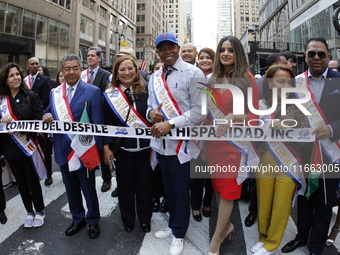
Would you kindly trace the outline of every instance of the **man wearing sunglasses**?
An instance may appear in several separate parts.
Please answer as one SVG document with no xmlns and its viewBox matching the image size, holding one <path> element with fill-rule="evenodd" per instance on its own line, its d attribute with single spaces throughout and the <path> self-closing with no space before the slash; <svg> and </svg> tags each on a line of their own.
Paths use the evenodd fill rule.
<svg viewBox="0 0 340 255">
<path fill-rule="evenodd" d="M 307 117 L 312 128 L 315 128 L 313 132 L 316 136 L 316 143 L 308 143 L 301 151 L 301 160 L 305 166 L 309 166 L 314 163 L 313 159 L 317 156 L 322 160 L 322 169 L 325 173 L 320 178 L 315 180 L 318 186 L 314 192 L 307 188 L 308 197 L 299 195 L 297 200 L 298 212 L 297 228 L 298 232 L 294 240 L 286 244 L 282 249 L 283 253 L 292 252 L 297 248 L 308 244 L 310 254 L 321 254 L 326 242 L 329 227 L 332 214 L 332 209 L 336 196 L 336 190 L 339 184 L 339 173 L 335 177 L 330 168 L 339 168 L 339 164 L 333 163 L 339 158 L 340 150 L 336 143 L 340 138 L 340 97 L 340 73 L 336 72 L 328 67 L 330 59 L 327 42 L 322 38 L 312 38 L 307 41 L 304 56 L 309 69 L 296 78 L 305 77 L 300 82 L 303 86 L 309 88 L 313 101 L 310 112 L 314 112 L 313 119 L 309 115 Z M 310 177 L 308 181 L 310 185 L 312 179 Z M 322 150 L 317 148 L 320 143 Z M 331 159 L 325 154 L 332 155 Z M 326 142 L 329 142 L 326 147 Z"/>
</svg>

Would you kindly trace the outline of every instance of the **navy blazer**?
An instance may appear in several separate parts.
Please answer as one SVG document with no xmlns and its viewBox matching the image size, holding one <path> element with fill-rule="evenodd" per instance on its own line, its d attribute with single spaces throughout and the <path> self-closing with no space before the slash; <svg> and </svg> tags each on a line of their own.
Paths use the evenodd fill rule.
<svg viewBox="0 0 340 255">
<path fill-rule="evenodd" d="M 327 120 L 328 124 L 332 127 L 333 135 L 330 140 L 334 142 L 340 139 L 340 110 L 339 112 L 340 106 L 340 73 L 333 70 L 329 68 L 319 104 L 319 105 L 323 112 Z M 302 150 L 302 154 L 301 156 L 303 163 L 310 164 L 313 146 L 313 143 L 309 143 L 306 149 Z M 324 163 L 329 163 L 328 158 L 324 153 L 323 155 Z"/>
<path fill-rule="evenodd" d="M 105 98 L 104 103 L 104 108 L 105 124 L 109 125 L 118 126 L 125 126 L 124 124 L 117 116 L 113 111 Z M 138 95 L 138 99 L 134 95 L 136 108 L 140 115 L 146 119 L 147 106 L 147 102 L 148 96 L 147 86 L 145 86 L 145 93 Z M 125 148 L 136 148 L 137 146 L 137 139 L 135 138 L 123 138 L 122 140 L 122 144 L 121 146 Z M 145 139 L 140 139 L 140 147 L 142 148 L 149 147 L 150 141 Z M 110 144 L 112 143 L 114 138 L 112 137 L 105 137 L 104 140 L 104 144 Z"/>
<path fill-rule="evenodd" d="M 49 104 L 49 97 L 51 89 L 51 86 L 50 79 L 47 77 L 38 73 L 34 82 L 32 89 L 34 91 L 38 94 L 41 100 L 43 105 L 43 109 L 47 109 L 46 108 Z"/>
<path fill-rule="evenodd" d="M 96 124 L 104 124 L 103 115 L 103 110 L 102 105 L 101 92 L 99 88 L 90 84 L 86 83 L 80 79 L 73 97 L 70 106 L 74 119 L 74 121 L 79 122 L 85 106 L 85 102 L 87 102 L 87 110 L 91 123 Z M 54 151 L 55 159 L 56 163 L 60 166 L 64 165 L 68 162 L 67 158 L 69 154 L 72 150 L 69 143 L 63 134 L 54 134 L 51 140 L 54 146 Z M 102 137 L 96 135 L 96 143 L 99 150 L 103 149 L 102 148 Z M 46 112 L 52 113 L 54 119 L 57 120 L 57 115 L 55 117 L 50 104 Z"/>
<path fill-rule="evenodd" d="M 108 83 L 108 79 L 111 74 L 111 73 L 99 67 L 98 71 L 93 82 L 93 86 L 94 85 L 100 88 L 101 92 L 104 93 L 107 87 Z"/>
</svg>

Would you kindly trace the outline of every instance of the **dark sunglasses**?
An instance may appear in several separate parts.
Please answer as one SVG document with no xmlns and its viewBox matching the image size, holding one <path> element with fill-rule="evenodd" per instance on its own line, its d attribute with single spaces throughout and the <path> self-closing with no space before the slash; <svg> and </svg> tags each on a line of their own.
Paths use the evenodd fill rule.
<svg viewBox="0 0 340 255">
<path fill-rule="evenodd" d="M 312 51 L 310 51 L 307 53 L 309 58 L 314 58 L 317 54 L 319 58 L 322 59 L 326 58 L 326 52 L 322 51 L 318 52 Z"/>
</svg>

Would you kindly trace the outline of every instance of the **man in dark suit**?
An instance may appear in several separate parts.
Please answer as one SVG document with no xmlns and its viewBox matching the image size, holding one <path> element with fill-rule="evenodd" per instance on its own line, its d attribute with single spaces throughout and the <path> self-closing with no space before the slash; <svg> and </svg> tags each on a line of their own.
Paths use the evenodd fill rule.
<svg viewBox="0 0 340 255">
<path fill-rule="evenodd" d="M 89 68 L 83 71 L 81 76 L 82 80 L 86 82 L 94 85 L 100 88 L 102 95 L 106 89 L 108 84 L 111 83 L 111 73 L 101 68 L 100 68 L 99 64 L 102 59 L 102 51 L 100 47 L 89 47 L 87 55 L 87 63 Z M 101 160 L 101 168 L 103 183 L 101 189 L 102 192 L 105 192 L 111 189 L 111 180 L 112 176 L 109 167 L 103 161 L 102 155 L 102 151 L 100 152 Z"/>
<path fill-rule="evenodd" d="M 100 231 L 98 223 L 100 219 L 99 206 L 95 185 L 95 171 L 92 169 L 87 169 L 82 161 L 80 160 L 81 165 L 72 165 L 72 161 L 69 162 L 68 158 L 72 151 L 70 137 L 66 134 L 55 134 L 51 140 L 54 146 L 55 158 L 56 162 L 60 167 L 64 182 L 72 216 L 72 223 L 65 233 L 68 237 L 75 234 L 88 223 L 89 225 L 89 238 L 96 238 L 100 235 Z M 86 83 L 80 79 L 81 71 L 81 60 L 77 55 L 69 54 L 62 59 L 62 72 L 67 83 L 51 91 L 51 103 L 47 110 L 48 113 L 44 115 L 43 120 L 51 123 L 54 119 L 64 121 L 68 121 L 73 120 L 79 122 L 85 106 L 86 105 L 89 118 L 93 124 L 103 124 L 103 118 L 102 99 L 100 89 L 92 85 Z M 96 142 L 95 146 L 100 149 L 102 148 L 102 137 L 95 137 Z M 83 205 L 81 192 L 83 192 L 88 208 L 86 215 Z M 63 100 L 63 92 L 67 95 L 67 99 Z M 60 110 L 64 114 L 57 114 Z M 67 112 L 69 108 L 71 112 Z"/>
<path fill-rule="evenodd" d="M 50 79 L 46 76 L 42 75 L 38 72 L 40 64 L 39 63 L 39 59 L 35 57 L 32 57 L 28 59 L 26 66 L 30 74 L 24 79 L 29 88 L 35 91 L 39 96 L 43 104 L 43 109 L 45 110 L 49 104 L 49 97 L 51 89 Z M 49 139 L 45 133 L 44 135 L 48 143 L 45 152 L 44 150 L 44 155 L 47 173 L 47 178 L 44 185 L 49 186 L 53 183 L 52 174 L 52 147 L 50 143 Z"/>
<path fill-rule="evenodd" d="M 315 99 L 315 105 L 321 109 L 316 115 L 319 119 L 323 112 L 324 118 L 323 124 L 317 125 L 310 119 L 311 126 L 316 128 L 313 133 L 320 142 L 330 140 L 331 144 L 334 148 L 324 147 L 322 153 L 323 165 L 322 170 L 335 169 L 340 167 L 335 161 L 338 160 L 339 150 L 335 142 L 340 139 L 340 112 L 334 109 L 340 109 L 340 74 L 328 68 L 328 63 L 330 59 L 330 55 L 327 42 L 322 38 L 312 38 L 307 41 L 304 55 L 309 69 L 304 73 L 297 77 L 305 77 L 304 82 L 310 85 L 312 95 Z M 294 251 L 298 247 L 306 245 L 309 239 L 309 248 L 310 254 L 321 254 L 326 242 L 329 227 L 332 214 L 332 208 L 336 195 L 336 190 L 339 184 L 338 176 L 332 175 L 331 171 L 325 171 L 325 181 L 321 176 L 318 180 L 318 187 L 315 192 L 311 194 L 309 198 L 305 196 L 298 196 L 298 213 L 297 228 L 298 232 L 294 240 L 288 243 L 282 248 L 282 252 L 286 253 Z M 316 148 L 314 143 L 309 144 L 302 150 L 301 159 L 306 166 L 310 166 L 313 153 L 313 147 Z M 328 157 L 325 152 L 329 153 L 332 152 L 333 158 Z"/>
</svg>

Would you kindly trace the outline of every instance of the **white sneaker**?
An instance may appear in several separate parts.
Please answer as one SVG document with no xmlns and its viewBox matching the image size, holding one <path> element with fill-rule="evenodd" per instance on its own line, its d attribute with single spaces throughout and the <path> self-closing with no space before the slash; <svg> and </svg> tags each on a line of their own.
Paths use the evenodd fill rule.
<svg viewBox="0 0 340 255">
<path fill-rule="evenodd" d="M 170 250 L 170 255 L 180 255 L 183 251 L 183 239 L 179 238 L 177 238 L 174 236 L 173 236 L 171 245 Z"/>
<path fill-rule="evenodd" d="M 24 222 L 24 228 L 31 228 L 33 227 L 34 215 L 35 214 L 29 213 L 28 213 L 25 221 Z"/>
<path fill-rule="evenodd" d="M 41 227 L 44 223 L 44 221 L 45 215 L 41 214 L 42 213 L 37 212 L 34 219 L 33 223 L 33 227 L 38 228 L 36 227 Z"/>
<path fill-rule="evenodd" d="M 258 251 L 253 254 L 256 255 L 269 255 L 274 254 L 276 250 L 272 251 L 269 251 L 267 250 L 263 247 L 261 247 Z"/>
<path fill-rule="evenodd" d="M 171 236 L 172 235 L 172 231 L 171 228 L 168 227 L 164 229 L 156 232 L 154 235 L 156 238 L 161 239 L 167 238 Z"/>
<path fill-rule="evenodd" d="M 263 242 L 258 242 L 251 248 L 251 252 L 254 253 L 258 251 L 264 244 Z"/>
</svg>

